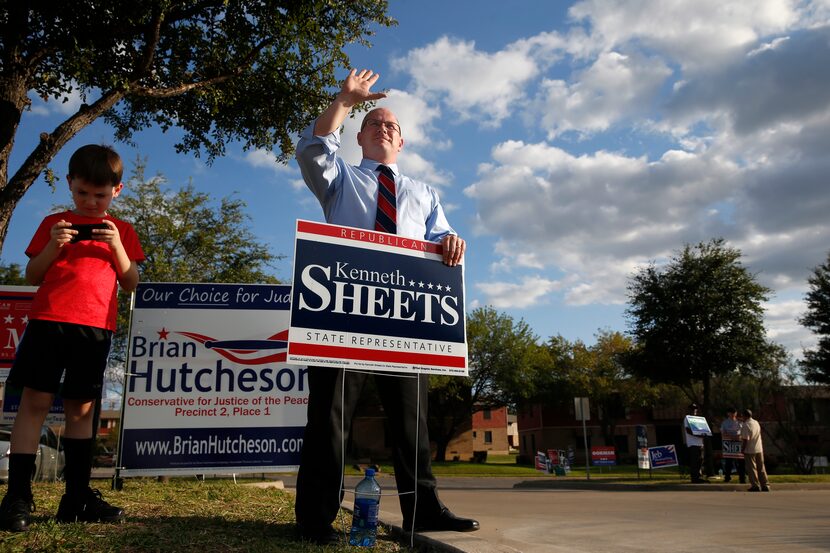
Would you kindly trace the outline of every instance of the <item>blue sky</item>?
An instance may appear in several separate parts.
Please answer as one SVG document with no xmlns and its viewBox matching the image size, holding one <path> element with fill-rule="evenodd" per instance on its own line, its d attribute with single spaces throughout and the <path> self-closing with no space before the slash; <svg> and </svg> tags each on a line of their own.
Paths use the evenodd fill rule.
<svg viewBox="0 0 830 553">
<path fill-rule="evenodd" d="M 389 9 L 399 26 L 377 30 L 372 49 L 349 47 L 352 65 L 381 72 L 377 87 L 389 90 L 389 98 L 380 103 L 397 113 L 406 143 L 399 161 L 402 171 L 436 186 L 455 229 L 468 240 L 466 275 L 468 309 L 487 304 L 528 322 L 542 339 L 557 334 L 591 343 L 598 329 L 625 330 L 626 281 L 633 271 L 651 261 L 661 263 L 682 246 L 721 236 L 744 253 L 744 262 L 775 294 L 766 307 L 768 335 L 795 353 L 815 340 L 797 322 L 810 270 L 825 260 L 830 246 L 830 155 L 830 1 L 759 0 L 754 2 L 639 0 L 562 2 L 534 1 L 497 2 L 488 0 L 448 2 L 392 0 Z M 207 166 L 201 158 L 175 154 L 176 134 L 150 130 L 135 135 L 135 146 L 114 143 L 112 130 L 100 121 L 83 130 L 50 165 L 59 174 L 64 174 L 69 154 L 82 143 L 113 143 L 132 168 L 137 155 L 148 160 L 148 174 L 163 173 L 173 188 L 192 182 L 218 199 L 232 193 L 247 202 L 253 234 L 288 258 L 276 268 L 277 277 L 289 279 L 295 219 L 323 220 L 321 210 L 302 182 L 295 162 L 279 167 L 269 153 L 229 147 L 227 156 Z M 69 202 L 63 182 L 53 193 L 41 177 L 17 206 L 2 254 L 2 262 L 26 263 L 23 251 L 41 218 L 56 204 Z M 13 171 L 43 131 L 51 131 L 79 102 L 72 96 L 66 104 L 33 98 L 33 109 L 24 115 L 11 161 Z M 359 162 L 355 121 L 346 121 L 342 156 Z"/>
</svg>

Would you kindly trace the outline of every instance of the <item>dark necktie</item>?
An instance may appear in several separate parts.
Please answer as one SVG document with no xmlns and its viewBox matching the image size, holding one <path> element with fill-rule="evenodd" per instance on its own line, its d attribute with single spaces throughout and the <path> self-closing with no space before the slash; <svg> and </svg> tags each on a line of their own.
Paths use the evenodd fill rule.
<svg viewBox="0 0 830 553">
<path fill-rule="evenodd" d="M 382 165 L 378 165 L 378 181 L 379 185 L 378 190 L 377 209 L 375 226 L 375 230 L 392 234 L 396 234 L 396 189 L 394 173 L 388 166 Z"/>
</svg>

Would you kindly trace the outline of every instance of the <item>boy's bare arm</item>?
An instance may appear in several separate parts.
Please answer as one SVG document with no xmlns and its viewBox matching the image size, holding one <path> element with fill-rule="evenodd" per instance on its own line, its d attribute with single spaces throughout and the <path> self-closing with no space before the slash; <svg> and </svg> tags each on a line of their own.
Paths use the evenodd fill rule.
<svg viewBox="0 0 830 553">
<path fill-rule="evenodd" d="M 106 229 L 93 229 L 93 235 L 95 239 L 109 244 L 112 253 L 118 281 L 122 289 L 127 292 L 134 291 L 139 281 L 139 276 L 136 263 L 129 258 L 120 239 L 120 234 L 117 227 L 112 221 L 104 220 L 104 222 L 110 228 Z"/>
<path fill-rule="evenodd" d="M 27 264 L 25 273 L 26 279 L 31 285 L 37 286 L 41 284 L 48 270 L 57 257 L 62 247 L 71 241 L 76 231 L 70 229 L 71 224 L 63 220 L 61 220 L 50 229 L 50 239 L 46 246 L 36 255 L 31 258 Z"/>
<path fill-rule="evenodd" d="M 118 277 L 119 284 L 124 292 L 131 292 L 135 290 L 139 281 L 139 275 L 136 262 L 132 261 L 131 260 L 129 269 Z"/>
</svg>

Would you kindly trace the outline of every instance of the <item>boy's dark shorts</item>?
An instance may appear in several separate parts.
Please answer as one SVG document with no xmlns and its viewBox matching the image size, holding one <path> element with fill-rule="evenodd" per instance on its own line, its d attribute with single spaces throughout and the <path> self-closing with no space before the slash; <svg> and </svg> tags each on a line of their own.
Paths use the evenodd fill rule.
<svg viewBox="0 0 830 553">
<path fill-rule="evenodd" d="M 87 400 L 96 399 L 101 396 L 103 380 L 111 344 L 112 331 L 84 325 L 42 320 L 30 320 L 25 330 L 17 349 L 13 366 L 7 380 L 8 385 L 31 388 L 42 392 L 57 393 L 60 389 L 61 397 L 66 399 Z M 62 389 L 59 381 L 66 370 Z"/>
</svg>

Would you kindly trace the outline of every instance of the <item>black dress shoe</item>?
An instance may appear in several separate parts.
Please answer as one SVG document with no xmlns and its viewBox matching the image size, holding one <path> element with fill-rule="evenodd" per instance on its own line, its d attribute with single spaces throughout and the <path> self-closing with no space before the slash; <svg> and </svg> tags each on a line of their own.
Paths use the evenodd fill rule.
<svg viewBox="0 0 830 553">
<path fill-rule="evenodd" d="M 416 532 L 441 531 L 469 532 L 478 530 L 480 526 L 477 520 L 459 517 L 455 515 L 445 507 L 437 516 L 424 519 L 417 520 L 414 528 Z M 412 522 L 403 521 L 403 530 L 409 532 L 412 528 Z"/>
<path fill-rule="evenodd" d="M 340 539 L 339 533 L 335 531 L 331 525 L 319 527 L 314 527 L 297 524 L 297 534 L 299 539 L 319 545 L 331 545 L 339 543 Z"/>
<path fill-rule="evenodd" d="M 752 486 L 746 491 L 751 492 L 759 492 L 761 491 L 759 487 L 755 486 Z"/>
</svg>

